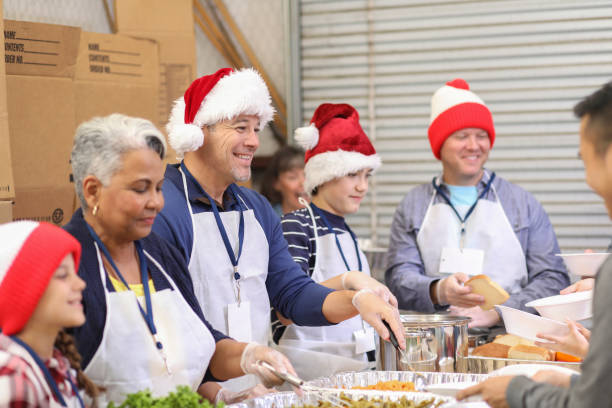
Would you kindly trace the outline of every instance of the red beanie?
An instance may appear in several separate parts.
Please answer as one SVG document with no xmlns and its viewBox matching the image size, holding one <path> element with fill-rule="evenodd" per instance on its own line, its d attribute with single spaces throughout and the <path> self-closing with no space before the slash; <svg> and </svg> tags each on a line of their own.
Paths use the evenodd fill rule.
<svg viewBox="0 0 612 408">
<path fill-rule="evenodd" d="M 431 104 L 431 116 L 428 134 L 431 148 L 436 158 L 440 160 L 440 150 L 446 139 L 455 131 L 467 128 L 478 128 L 487 131 L 492 147 L 495 139 L 495 130 L 491 113 L 482 99 L 469 90 L 469 85 L 462 79 L 455 79 L 437 90 L 432 97 Z"/>
<path fill-rule="evenodd" d="M 372 144 L 360 125 L 358 112 L 351 105 L 326 103 L 319 106 L 312 117 L 310 126 L 296 129 L 295 134 L 296 141 L 306 150 L 305 157 L 305 175 L 304 190 L 310 194 L 314 188 L 330 180 L 367 168 L 375 170 L 381 165 L 381 161 Z"/>
<path fill-rule="evenodd" d="M 5 335 L 12 335 L 20 332 L 32 315 L 50 280 L 66 255 L 72 253 L 77 270 L 81 252 L 81 247 L 78 241 L 67 232 L 60 228 L 48 223 L 39 223 L 31 221 L 20 221 L 0 225 L 0 328 Z"/>
</svg>

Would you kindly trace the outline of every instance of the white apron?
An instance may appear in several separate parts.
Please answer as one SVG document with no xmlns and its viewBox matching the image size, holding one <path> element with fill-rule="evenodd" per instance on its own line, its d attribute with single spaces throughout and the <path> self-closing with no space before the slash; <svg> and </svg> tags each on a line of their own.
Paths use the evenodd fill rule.
<svg viewBox="0 0 612 408">
<path fill-rule="evenodd" d="M 39 385 L 44 393 L 49 396 L 49 408 L 54 408 L 63 407 L 59 402 L 54 399 L 52 390 L 48 383 L 42 370 L 27 350 L 22 347 L 17 354 L 29 364 L 32 368 L 32 372 L 25 371 L 26 375 L 32 383 L 32 384 Z M 61 390 L 63 398 L 68 408 L 82 408 L 77 395 L 68 396 L 64 394 L 63 390 Z M 76 376 L 74 370 L 69 368 L 70 373 L 75 384 L 76 384 Z"/>
<path fill-rule="evenodd" d="M 497 199 L 493 202 L 483 198 L 479 200 L 474 210 L 465 223 L 465 247 L 484 250 L 483 273 L 499 284 L 511 294 L 517 293 L 527 284 L 528 276 L 525 255 L 514 231 L 500 203 L 493 184 L 491 190 Z M 424 265 L 426 275 L 436 277 L 444 276 L 439 271 L 441 251 L 444 247 L 460 248 L 461 223 L 457 216 L 449 205 L 444 202 L 433 204 L 437 193 L 435 189 L 420 230 L 417 236 L 417 243 Z M 470 274 L 469 270 L 463 273 Z"/>
<path fill-rule="evenodd" d="M 366 353 L 355 354 L 356 346 L 353 333 L 357 331 L 363 330 L 363 322 L 360 316 L 356 316 L 332 326 L 306 327 L 293 324 L 286 328 L 279 342 L 277 349 L 289 358 L 299 376 L 306 381 L 323 376 L 329 376 L 341 371 L 360 371 L 366 368 L 368 364 Z M 315 233 L 316 243 L 316 259 L 312 277 L 315 282 L 322 282 L 338 275 L 347 270 L 336 245 L 334 233 L 321 236 Z M 351 270 L 357 270 L 359 265 L 353 239 L 348 232 L 337 236 Z M 370 272 L 365 255 L 359 250 L 363 272 L 369 276 Z M 313 220 L 313 226 L 317 228 L 312 214 Z"/>
<path fill-rule="evenodd" d="M 136 304 L 136 296 L 133 291 L 109 292 L 106 283 L 106 275 L 99 249 L 96 243 L 101 279 L 105 289 L 107 310 L 102 342 L 84 372 L 98 385 L 106 387 L 107 391 L 98 397 L 98 405 L 104 407 L 111 401 L 121 404 L 127 394 L 149 389 L 154 396 L 162 396 L 175 389 L 179 385 L 186 385 L 195 391 L 199 387 L 215 349 L 214 338 L 206 326 L 184 299 L 182 294 L 157 261 L 145 251 L 148 261 L 160 270 L 169 282 L 173 290 L 165 289 L 151 294 L 152 309 L 158 337 L 163 344 L 171 374 L 168 373 L 165 363 L 155 345 L 148 327 Z"/>
<path fill-rule="evenodd" d="M 187 194 L 186 176 L 181 169 L 185 195 L 193 223 L 193 249 L 190 257 L 189 268 L 197 298 L 206 318 L 213 327 L 227 335 L 229 334 L 227 314 L 229 305 L 237 302 L 233 269 L 215 219 L 213 212 L 193 213 Z M 267 346 L 271 329 L 269 296 L 265 285 L 268 269 L 269 248 L 267 239 L 252 209 L 243 210 L 244 221 L 244 240 L 239 265 L 241 302 L 250 302 L 251 341 Z M 235 254 L 238 246 L 239 211 L 219 212 Z M 233 391 L 239 391 L 257 384 L 259 381 L 255 375 L 245 375 L 220 384 Z M 246 204 L 242 201 L 243 209 Z"/>
</svg>

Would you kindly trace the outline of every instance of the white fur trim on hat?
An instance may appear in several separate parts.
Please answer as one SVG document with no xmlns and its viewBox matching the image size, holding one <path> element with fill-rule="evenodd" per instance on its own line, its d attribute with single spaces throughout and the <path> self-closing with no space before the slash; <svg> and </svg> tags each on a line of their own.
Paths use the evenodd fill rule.
<svg viewBox="0 0 612 408">
<path fill-rule="evenodd" d="M 365 168 L 370 168 L 375 171 L 382 164 L 379 154 L 367 155 L 353 151 L 336 150 L 318 154 L 310 158 L 305 165 L 305 176 L 304 189 L 309 195 L 314 188 L 323 184 L 328 181 L 353 173 Z"/>
<path fill-rule="evenodd" d="M 452 107 L 464 103 L 477 103 L 483 105 L 485 105 L 484 101 L 478 96 L 469 90 L 457 88 L 446 84 L 437 90 L 432 97 L 431 104 L 431 108 L 430 125 L 438 116 L 438 115 Z"/>
<path fill-rule="evenodd" d="M 23 246 L 25 241 L 34 230 L 39 226 L 39 222 L 29 221 L 20 221 L 16 222 L 4 224 L 0 226 L 0 282 L 4 279 L 5 275 Z"/>
<path fill-rule="evenodd" d="M 213 125 L 221 121 L 234 118 L 242 114 L 259 116 L 261 129 L 271 121 L 275 112 L 271 102 L 271 98 L 267 86 L 258 72 L 250 68 L 233 72 L 221 78 L 206 96 L 201 104 L 193 122 L 193 126 L 184 127 L 185 102 L 182 96 L 176 100 L 166 127 L 170 144 L 180 158 L 187 152 L 196 150 L 204 143 L 204 136 L 200 128 L 206 125 Z M 199 134 L 192 128 L 197 128 L 200 132 Z"/>
<path fill-rule="evenodd" d="M 294 138 L 297 143 L 305 150 L 310 150 L 317 146 L 319 139 L 319 132 L 313 122 L 309 126 L 297 128 L 294 132 Z"/>
</svg>

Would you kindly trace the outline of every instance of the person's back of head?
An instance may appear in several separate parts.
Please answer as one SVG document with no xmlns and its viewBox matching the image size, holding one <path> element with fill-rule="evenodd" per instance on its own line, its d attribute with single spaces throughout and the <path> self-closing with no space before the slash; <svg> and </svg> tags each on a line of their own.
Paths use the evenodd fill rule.
<svg viewBox="0 0 612 408">
<path fill-rule="evenodd" d="M 601 88 L 585 98 L 574 106 L 574 112 L 577 117 L 582 119 L 586 117 L 588 120 L 586 124 L 588 132 L 585 133 L 590 139 L 594 143 L 596 152 L 602 155 L 606 152 L 612 140 L 612 81 L 606 84 Z"/>
</svg>

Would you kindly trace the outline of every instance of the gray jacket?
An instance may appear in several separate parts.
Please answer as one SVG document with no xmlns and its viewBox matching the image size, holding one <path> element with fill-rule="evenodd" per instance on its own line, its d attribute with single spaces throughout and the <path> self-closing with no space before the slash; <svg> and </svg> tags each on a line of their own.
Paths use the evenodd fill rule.
<svg viewBox="0 0 612 408">
<path fill-rule="evenodd" d="M 537 383 L 523 376 L 517 376 L 510 383 L 506 393 L 508 404 L 512 408 L 551 407 L 612 407 L 612 388 L 609 381 L 612 364 L 612 352 L 610 348 L 612 341 L 612 288 L 612 256 L 608 258 L 602 266 L 596 279 L 593 302 L 593 324 L 588 353 L 581 367 L 583 373 L 579 376 L 573 376 L 570 388 L 563 388 L 541 383 Z"/>
<path fill-rule="evenodd" d="M 525 255 L 528 274 L 528 282 L 521 292 L 513 295 L 504 305 L 535 313 L 534 309 L 524 307 L 525 303 L 543 297 L 557 295 L 561 289 L 569 285 L 569 278 L 562 259 L 554 254 L 559 253 L 558 243 L 552 226 L 544 209 L 534 196 L 520 187 L 497 176 L 493 184 L 505 213 L 518 239 Z M 424 267 L 415 238 L 419 232 L 434 190 L 431 182 L 416 187 L 407 194 L 397 208 L 392 222 L 387 269 L 385 275 L 386 283 L 398 299 L 400 308 L 430 313 L 439 309 L 431 301 L 429 289 L 432 282 L 440 279 L 425 275 Z M 494 201 L 496 196 L 491 189 L 482 199 Z M 479 196 L 485 187 L 485 183 L 482 179 L 477 186 Z M 437 195 L 434 202 L 440 202 L 444 199 Z M 441 186 L 449 194 L 448 189 L 443 185 Z"/>
</svg>

